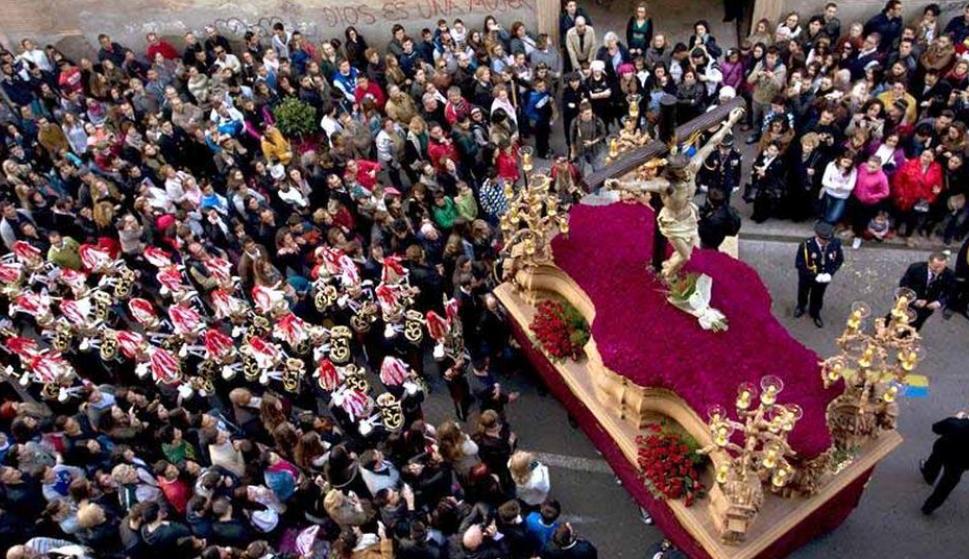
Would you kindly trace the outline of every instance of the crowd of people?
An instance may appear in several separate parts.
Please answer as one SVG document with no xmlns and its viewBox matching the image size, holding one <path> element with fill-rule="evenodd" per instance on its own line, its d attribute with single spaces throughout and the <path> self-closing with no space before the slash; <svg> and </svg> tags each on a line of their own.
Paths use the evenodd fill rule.
<svg viewBox="0 0 969 559">
<path fill-rule="evenodd" d="M 969 9 L 947 22 L 939 21 L 940 7 L 932 3 L 924 8 L 919 19 L 907 24 L 902 18 L 902 2 L 892 0 L 868 20 L 841 27 L 836 3 L 829 3 L 819 14 L 788 13 L 778 25 L 762 19 L 737 49 L 726 49 L 715 76 L 721 88 L 743 96 L 751 106 L 747 144 L 757 144 L 750 181 L 743 187 L 743 200 L 753 204 L 753 220 L 819 218 L 843 230 L 856 249 L 866 240 L 880 242 L 897 235 L 914 245 L 914 235 L 940 240 L 945 245 L 961 242 L 969 231 L 966 203 L 966 140 L 969 75 L 966 40 L 969 35 Z M 707 163 L 712 172 L 708 184 L 729 191 L 737 188 L 738 173 L 732 174 L 714 158 Z"/>
<path fill-rule="evenodd" d="M 518 397 L 498 380 L 517 368 L 509 330 L 492 290 L 502 244 L 499 222 L 522 176 L 519 153 L 526 145 L 549 163 L 553 191 L 566 203 L 583 193 L 582 171 L 601 167 L 612 134 L 642 142 L 656 135 L 664 96 L 673 96 L 681 123 L 737 95 L 748 101 L 748 143 L 759 144 L 750 184 L 742 185 L 742 158 L 728 135 L 696 177 L 707 198 L 701 230 L 705 245 L 715 246 L 740 224 L 729 210 L 730 194 L 742 187 L 756 219 L 820 217 L 831 225 L 847 224 L 857 240 L 940 233 L 948 244 L 969 232 L 963 179 L 969 92 L 969 11 L 942 27 L 935 5 L 913 26 L 904 25 L 898 0 L 867 22 L 842 29 L 834 3 L 802 25 L 794 12 L 776 26 L 760 21 L 739 48 L 722 48 L 702 20 L 683 43 L 656 31 L 646 5 L 636 6 L 624 33 L 597 34 L 586 12 L 569 0 L 561 12 L 558 43 L 516 21 L 507 31 L 490 15 L 479 29 L 458 19 L 418 31 L 395 24 L 389 37 L 366 37 L 350 26 L 342 37 L 315 43 L 285 24 L 232 42 L 210 26 L 172 42 L 149 32 L 145 45 L 124 46 L 101 34 L 96 56 L 75 58 L 25 38 L 13 52 L 0 52 L 1 181 L 0 234 L 7 253 L 0 261 L 0 358 L 7 380 L 0 409 L 0 532 L 7 559 L 50 557 L 361 558 L 595 558 L 596 548 L 560 518 L 547 467 L 518 446 L 505 410 Z M 454 418 L 433 426 L 421 406 L 433 385 L 444 384 L 454 404 Z M 297 100 L 310 109 L 314 131 L 293 134 L 281 109 Z"/>
<path fill-rule="evenodd" d="M 0 52 L 3 127 L 0 235 L 8 253 L 0 262 L 4 315 L 0 356 L 6 380 L 0 414 L 0 541 L 8 559 L 56 556 L 90 557 L 519 558 L 596 557 L 595 548 L 560 518 L 547 467 L 519 447 L 505 410 L 519 396 L 498 381 L 517 367 L 502 310 L 491 293 L 501 241 L 496 225 L 520 176 L 517 151 L 524 133 L 535 137 L 539 154 L 546 157 L 561 67 L 555 46 L 515 25 L 510 35 L 489 17 L 481 31 L 455 21 L 412 36 L 399 26 L 373 46 L 352 27 L 342 39 L 315 44 L 280 24 L 268 38 L 250 32 L 241 45 L 207 27 L 200 38 L 189 32 L 178 47 L 152 33 L 136 51 L 101 35 L 96 57 L 73 58 L 24 38 L 17 52 Z M 434 385 L 445 385 L 454 403 L 454 417 L 434 425 L 425 419 L 422 404 Z M 281 108 L 295 99 L 308 108 L 314 130 L 302 137 L 290 133 Z M 566 157 L 555 160 L 555 189 L 568 201 L 578 191 L 579 175 Z"/>
</svg>

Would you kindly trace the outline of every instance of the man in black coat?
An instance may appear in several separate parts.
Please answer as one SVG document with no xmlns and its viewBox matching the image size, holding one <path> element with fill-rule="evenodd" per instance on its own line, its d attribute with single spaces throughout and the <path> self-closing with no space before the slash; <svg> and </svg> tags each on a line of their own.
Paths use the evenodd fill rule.
<svg viewBox="0 0 969 559">
<path fill-rule="evenodd" d="M 595 547 L 587 540 L 576 535 L 570 523 L 563 523 L 558 526 L 550 539 L 543 548 L 540 555 L 541 559 L 597 559 L 598 555 Z"/>
<path fill-rule="evenodd" d="M 949 494 L 956 486 L 965 470 L 969 468 L 969 418 L 966 411 L 960 411 L 952 417 L 947 418 L 934 424 L 931 431 L 940 436 L 934 444 L 929 458 L 920 462 L 919 467 L 927 484 L 935 485 L 935 489 L 922 506 L 923 514 L 928 515 L 943 504 Z M 942 475 L 936 484 L 940 471 Z"/>
<path fill-rule="evenodd" d="M 944 33 L 951 35 L 955 43 L 962 43 L 969 35 L 969 3 L 963 9 L 963 15 L 953 17 L 948 23 L 944 29 Z"/>
<path fill-rule="evenodd" d="M 234 516 L 231 501 L 225 497 L 217 497 L 213 502 L 211 507 L 213 515 L 216 519 L 212 526 L 213 533 L 211 539 L 215 544 L 228 546 L 244 547 L 255 538 L 248 523 Z"/>
<path fill-rule="evenodd" d="M 720 246 L 726 237 L 735 235 L 740 231 L 741 220 L 736 210 L 729 205 L 723 192 L 719 189 L 712 189 L 708 191 L 706 202 L 700 210 L 700 216 L 698 230 L 702 248 L 718 250 Z"/>
<path fill-rule="evenodd" d="M 874 16 L 865 23 L 863 33 L 866 37 L 872 33 L 879 33 L 881 41 L 878 47 L 880 51 L 884 52 L 893 46 L 895 41 L 901 36 L 903 26 L 902 13 L 902 2 L 899 0 L 888 0 L 882 12 Z"/>
<path fill-rule="evenodd" d="M 863 78 L 868 67 L 877 64 L 881 64 L 885 61 L 880 48 L 882 39 L 877 32 L 867 34 L 865 38 L 863 44 L 858 53 L 848 60 L 845 67 L 850 71 L 852 80 L 857 80 Z"/>
<path fill-rule="evenodd" d="M 954 282 L 952 293 L 946 312 L 949 313 L 960 313 L 969 318 L 969 239 L 968 237 L 957 253 L 955 265 Z"/>
<path fill-rule="evenodd" d="M 910 305 L 917 313 L 916 319 L 912 322 L 912 326 L 917 330 L 921 329 L 927 319 L 937 310 L 945 306 L 954 284 L 954 273 L 947 267 L 949 258 L 946 253 L 936 252 L 931 254 L 927 262 L 921 262 L 910 265 L 899 283 L 900 287 L 908 288 L 914 291 L 917 299 Z"/>
<path fill-rule="evenodd" d="M 713 152 L 706 160 L 698 172 L 696 182 L 709 192 L 714 189 L 718 189 L 722 191 L 727 202 L 729 203 L 730 196 L 735 189 L 739 187 L 741 180 L 742 157 L 739 151 L 734 148 L 734 138 L 733 134 L 727 134 L 719 144 L 719 149 Z"/>
<path fill-rule="evenodd" d="M 818 328 L 824 327 L 820 315 L 824 294 L 834 275 L 843 264 L 844 258 L 840 240 L 833 237 L 833 226 L 827 222 L 819 221 L 815 226 L 815 236 L 806 240 L 799 245 L 795 261 L 798 277 L 797 307 L 794 312 L 794 318 L 802 316 L 807 305 L 810 316 Z"/>
</svg>

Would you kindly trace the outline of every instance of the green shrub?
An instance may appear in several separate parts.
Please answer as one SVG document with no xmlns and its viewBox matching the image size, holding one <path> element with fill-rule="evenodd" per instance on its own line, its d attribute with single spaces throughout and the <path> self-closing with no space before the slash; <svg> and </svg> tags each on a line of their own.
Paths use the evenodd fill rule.
<svg viewBox="0 0 969 559">
<path fill-rule="evenodd" d="M 283 101 L 272 111 L 276 121 L 276 125 L 286 137 L 293 138 L 314 135 L 319 129 L 316 112 L 312 106 L 296 98 L 288 98 Z"/>
</svg>

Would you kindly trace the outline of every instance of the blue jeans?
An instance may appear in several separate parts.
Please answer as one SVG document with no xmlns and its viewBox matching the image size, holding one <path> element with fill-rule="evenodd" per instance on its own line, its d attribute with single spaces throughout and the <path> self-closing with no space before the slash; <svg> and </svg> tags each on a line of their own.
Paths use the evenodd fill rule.
<svg viewBox="0 0 969 559">
<path fill-rule="evenodd" d="M 840 199 L 833 197 L 825 193 L 823 203 L 823 220 L 831 224 L 836 224 L 840 221 L 844 214 L 846 206 L 846 199 Z"/>
</svg>

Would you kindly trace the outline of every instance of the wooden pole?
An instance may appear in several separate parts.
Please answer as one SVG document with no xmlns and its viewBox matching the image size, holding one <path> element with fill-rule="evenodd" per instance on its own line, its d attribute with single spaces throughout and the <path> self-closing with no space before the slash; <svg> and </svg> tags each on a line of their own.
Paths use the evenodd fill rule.
<svg viewBox="0 0 969 559">
<path fill-rule="evenodd" d="M 589 189 L 596 190 L 608 179 L 624 175 L 654 158 L 663 156 L 668 150 L 668 143 L 657 139 L 642 147 L 624 153 L 615 161 L 598 171 L 591 173 L 584 178 L 585 182 Z M 719 123 L 726 121 L 732 109 L 745 106 L 742 98 L 737 97 L 694 119 L 674 129 L 676 142 L 680 142 L 688 138 L 698 131 L 708 129 Z"/>
</svg>

